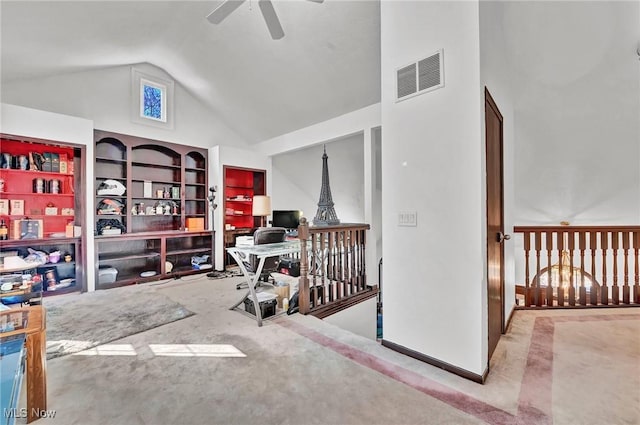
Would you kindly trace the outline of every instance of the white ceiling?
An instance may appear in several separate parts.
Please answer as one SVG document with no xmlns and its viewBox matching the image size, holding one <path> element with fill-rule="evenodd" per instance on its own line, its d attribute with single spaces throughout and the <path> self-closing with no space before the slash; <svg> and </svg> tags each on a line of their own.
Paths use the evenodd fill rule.
<svg viewBox="0 0 640 425">
<path fill-rule="evenodd" d="M 249 143 L 255 143 L 380 102 L 380 0 L 326 0 L 322 3 L 303 0 L 272 0 L 286 35 L 280 40 L 271 40 L 256 0 L 248 0 L 218 25 L 210 24 L 205 17 L 220 4 L 221 0 L 199 1 L 13 1 L 1 0 L 1 83 L 86 70 L 147 62 L 163 69 L 183 87 Z M 508 2 L 502 16 L 506 56 L 511 59 L 518 86 L 514 92 L 517 108 L 539 107 L 539 91 L 570 85 L 575 92 L 593 93 L 593 78 L 585 80 L 584 75 L 616 75 L 611 81 L 622 89 L 614 92 L 602 84 L 602 91 L 616 97 L 612 101 L 623 104 L 624 89 L 637 74 L 638 57 L 635 53 L 640 37 L 640 16 L 627 16 L 626 10 L 638 14 L 638 0 L 622 2 L 569 1 Z M 636 104 L 638 93 L 627 91 L 628 103 Z"/>
<path fill-rule="evenodd" d="M 248 0 L 217 26 L 205 19 L 222 1 L 60 1 L 2 1 L 1 5 L 2 43 L 2 83 L 19 80 L 99 68 L 148 62 L 163 69 L 190 93 L 201 100 L 211 111 L 250 143 L 258 142 L 379 102 L 380 98 L 380 22 L 378 1 L 326 0 L 322 3 L 302 0 L 273 0 L 274 6 L 286 36 L 280 40 L 271 40 L 256 0 Z"/>
</svg>

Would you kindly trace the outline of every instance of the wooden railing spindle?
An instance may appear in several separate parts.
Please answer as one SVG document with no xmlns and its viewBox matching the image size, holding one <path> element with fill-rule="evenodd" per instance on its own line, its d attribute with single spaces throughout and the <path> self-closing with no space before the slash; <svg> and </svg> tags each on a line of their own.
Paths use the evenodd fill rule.
<svg viewBox="0 0 640 425">
<path fill-rule="evenodd" d="M 552 276 L 551 267 L 547 267 L 547 273 L 548 277 L 547 279 L 546 298 L 546 302 L 547 306 L 553 306 L 553 293 Z M 547 231 L 546 234 L 547 266 L 551 265 L 552 252 L 553 248 L 553 231 Z"/>
<path fill-rule="evenodd" d="M 613 283 L 611 296 L 613 305 L 619 305 L 619 298 L 618 275 L 618 264 L 617 264 L 619 244 L 619 233 L 615 231 L 611 233 L 611 245 L 613 252 Z"/>
<path fill-rule="evenodd" d="M 312 251 L 310 268 L 312 277 L 312 286 L 315 287 L 316 283 L 316 279 L 318 270 L 317 263 L 317 258 L 318 248 L 316 240 L 316 235 L 313 235 L 311 239 L 311 253 Z"/>
<path fill-rule="evenodd" d="M 608 231 L 601 231 L 601 242 L 602 264 L 602 282 L 600 296 L 600 302 L 604 305 L 608 305 L 608 297 L 607 274 L 607 264 L 608 238 Z"/>
<path fill-rule="evenodd" d="M 542 306 L 543 300 L 543 293 L 540 284 L 541 260 L 542 233 L 543 232 L 535 232 L 535 238 L 536 260 L 536 271 L 537 281 L 535 282 L 536 286 L 535 301 L 535 305 L 539 307 Z"/>
<path fill-rule="evenodd" d="M 529 268 L 529 259 L 530 255 L 531 243 L 530 239 L 531 235 L 530 232 L 524 232 L 524 240 L 525 262 L 525 295 L 524 293 L 525 298 L 524 305 L 526 306 L 530 306 L 532 302 L 531 297 L 530 279 L 529 274 L 530 273 Z"/>
<path fill-rule="evenodd" d="M 586 232 L 579 232 L 578 237 L 579 242 L 580 260 L 580 268 L 582 272 L 581 274 L 579 296 L 579 301 L 580 305 L 586 305 L 586 288 L 584 283 L 585 279 L 584 275 L 585 267 L 584 258 L 586 246 Z"/>
<path fill-rule="evenodd" d="M 629 268 L 628 253 L 630 245 L 630 232 L 624 231 L 622 234 L 622 242 L 624 261 L 624 270 L 623 293 L 623 304 L 630 304 L 630 298 L 629 275 Z"/>
<path fill-rule="evenodd" d="M 640 267 L 639 261 L 640 239 L 640 231 L 635 231 L 633 234 L 633 242 L 635 255 L 634 256 L 635 261 L 634 276 L 634 282 L 633 295 L 634 303 L 640 304 L 640 275 L 639 271 Z"/>
<path fill-rule="evenodd" d="M 597 232 L 591 230 L 590 235 L 590 242 L 591 258 L 591 274 L 594 279 L 596 278 L 596 262 L 597 236 Z M 590 290 L 590 303 L 597 306 L 598 302 L 597 292 L 598 288 L 592 283 Z"/>
<path fill-rule="evenodd" d="M 572 230 L 567 232 L 568 238 L 568 244 L 569 256 L 570 264 L 569 262 L 570 272 L 570 279 L 568 291 L 568 299 L 569 305 L 574 306 L 576 305 L 576 292 L 574 270 L 574 265 L 573 260 L 575 245 L 575 234 Z"/>
<path fill-rule="evenodd" d="M 560 306 L 564 306 L 564 283 L 565 285 L 564 278 L 565 270 L 568 265 L 563 263 L 564 237 L 564 232 L 560 231 L 556 233 L 556 242 L 558 254 L 558 259 L 559 269 L 557 287 L 557 304 Z"/>
</svg>

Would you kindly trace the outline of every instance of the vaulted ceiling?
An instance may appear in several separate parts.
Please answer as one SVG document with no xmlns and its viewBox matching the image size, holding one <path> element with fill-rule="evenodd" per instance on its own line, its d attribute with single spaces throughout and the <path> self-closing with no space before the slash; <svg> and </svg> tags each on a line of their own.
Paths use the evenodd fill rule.
<svg viewBox="0 0 640 425">
<path fill-rule="evenodd" d="M 211 24 L 206 18 L 222 1 L 42 1 L 3 1 L 1 5 L 2 43 L 2 84 L 20 80 L 114 66 L 147 62 L 161 68 L 251 144 L 379 102 L 380 98 L 380 25 L 378 1 L 357 1 L 327 0 L 321 3 L 302 0 L 272 1 L 284 31 L 285 37 L 277 41 L 271 38 L 256 0 L 247 0 L 218 25 Z"/>
<path fill-rule="evenodd" d="M 326 0 L 322 2 L 303 0 L 272 0 L 285 34 L 281 40 L 272 40 L 256 0 L 247 0 L 218 25 L 211 24 L 205 17 L 221 4 L 221 0 L 191 1 L 0 1 L 1 29 L 1 83 L 123 65 L 149 63 L 162 69 L 249 143 L 255 143 L 380 102 L 380 0 Z M 514 71 L 516 106 L 523 109 L 539 106 L 538 92 L 569 84 L 575 93 L 593 93 L 593 79 L 581 78 L 585 75 L 611 75 L 611 83 L 621 87 L 615 92 L 601 86 L 612 100 L 624 105 L 620 99 L 637 69 L 636 49 L 640 38 L 640 16 L 624 17 L 624 8 L 615 7 L 623 2 L 598 2 L 510 1 L 503 13 L 504 46 Z M 628 103 L 637 104 L 638 93 L 630 92 Z M 632 70 L 620 76 L 620 65 Z"/>
</svg>

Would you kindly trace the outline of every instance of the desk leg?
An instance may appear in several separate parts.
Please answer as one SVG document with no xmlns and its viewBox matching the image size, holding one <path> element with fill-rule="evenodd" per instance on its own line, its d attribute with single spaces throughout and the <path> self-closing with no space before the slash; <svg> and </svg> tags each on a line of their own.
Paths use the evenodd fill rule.
<svg viewBox="0 0 640 425">
<path fill-rule="evenodd" d="M 38 410 L 44 411 L 47 407 L 46 374 L 46 330 L 29 334 L 26 339 L 27 357 L 26 361 L 27 395 L 27 424 L 39 418 L 36 414 Z"/>
<path fill-rule="evenodd" d="M 229 308 L 232 310 L 239 306 L 250 295 L 254 305 L 255 314 L 258 326 L 262 326 L 261 310 L 256 296 L 255 288 L 259 280 L 266 258 L 260 258 L 259 263 L 254 275 L 252 276 L 246 268 L 242 260 L 237 255 L 237 253 L 229 252 L 232 256 L 240 268 L 247 282 L 249 290 L 237 303 Z"/>
</svg>

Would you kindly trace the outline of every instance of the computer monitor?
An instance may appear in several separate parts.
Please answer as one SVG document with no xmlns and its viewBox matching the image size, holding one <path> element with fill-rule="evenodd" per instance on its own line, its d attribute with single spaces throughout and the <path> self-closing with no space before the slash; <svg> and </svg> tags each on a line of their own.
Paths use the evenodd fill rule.
<svg viewBox="0 0 640 425">
<path fill-rule="evenodd" d="M 300 219 L 302 216 L 302 211 L 296 210 L 272 210 L 272 227 L 282 227 L 286 229 L 297 229 L 299 225 Z"/>
</svg>

